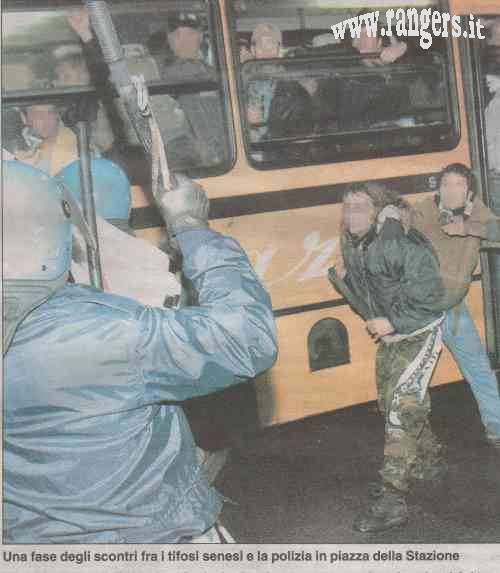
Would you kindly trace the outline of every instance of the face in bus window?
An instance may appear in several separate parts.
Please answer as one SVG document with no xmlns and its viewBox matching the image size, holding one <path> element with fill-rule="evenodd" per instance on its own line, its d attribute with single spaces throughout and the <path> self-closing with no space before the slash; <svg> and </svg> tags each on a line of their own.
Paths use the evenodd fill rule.
<svg viewBox="0 0 500 573">
<path fill-rule="evenodd" d="M 351 193 L 344 198 L 343 205 L 343 223 L 346 230 L 355 236 L 360 237 L 366 234 L 375 222 L 376 214 L 375 208 L 370 198 L 364 193 Z"/>
<path fill-rule="evenodd" d="M 169 45 L 177 58 L 184 59 L 192 59 L 196 60 L 200 59 L 201 54 L 200 50 L 202 41 L 202 33 L 198 30 L 194 28 L 186 26 L 179 26 L 173 31 L 168 33 L 168 39 Z"/>
<path fill-rule="evenodd" d="M 255 59 L 267 59 L 278 58 L 280 55 L 280 48 L 281 44 L 280 31 L 270 24 L 262 23 L 256 27 L 252 35 L 252 39 L 251 48 L 252 54 Z"/>
<path fill-rule="evenodd" d="M 381 52 L 382 48 L 382 41 L 380 37 L 372 37 L 368 35 L 366 27 L 361 28 L 360 38 L 353 38 L 352 43 L 353 47 L 361 54 L 377 53 Z"/>
<path fill-rule="evenodd" d="M 56 136 L 59 128 L 60 118 L 59 113 L 53 105 L 36 105 L 34 106 L 29 106 L 23 114 L 23 120 L 26 126 L 30 128 L 34 133 L 36 135 L 43 139 L 51 138 Z"/>
<path fill-rule="evenodd" d="M 443 176 L 439 189 L 442 205 L 448 209 L 456 209 L 463 208 L 466 202 L 467 195 L 469 191 L 468 183 L 465 177 L 457 173 L 448 173 Z"/>
<path fill-rule="evenodd" d="M 88 69 L 86 66 L 84 61 L 80 58 L 73 59 L 64 60 L 56 64 L 55 71 L 56 79 L 54 83 L 61 86 L 73 86 L 88 85 L 90 82 L 90 77 Z"/>
</svg>

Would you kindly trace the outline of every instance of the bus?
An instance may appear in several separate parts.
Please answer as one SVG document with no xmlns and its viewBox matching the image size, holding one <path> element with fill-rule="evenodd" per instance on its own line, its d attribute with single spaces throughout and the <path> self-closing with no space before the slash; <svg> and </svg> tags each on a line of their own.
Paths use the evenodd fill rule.
<svg viewBox="0 0 500 573">
<path fill-rule="evenodd" d="M 389 0 L 111 0 L 107 3 L 131 73 L 144 76 L 172 168 L 199 180 L 211 199 L 210 226 L 239 240 L 271 295 L 279 337 L 279 359 L 273 368 L 255 381 L 259 422 L 263 426 L 283 423 L 375 400 L 374 357 L 376 349 L 359 318 L 328 282 L 327 271 L 338 243 L 342 194 L 346 186 L 366 181 L 381 181 L 413 201 L 436 189 L 436 174 L 447 164 L 459 162 L 473 167 L 484 202 L 492 205 L 483 117 L 488 100 L 483 78 L 491 55 L 491 40 L 474 37 L 433 37 L 431 47 L 421 48 L 418 37 L 382 38 L 382 49 L 406 44 L 403 55 L 382 62 L 380 53 L 361 53 L 347 35 L 343 40 L 335 37 L 330 27 L 363 12 L 409 8 L 480 17 L 493 24 L 500 11 L 496 1 Z M 18 125 L 26 146 L 31 144 L 25 121 L 27 108 L 50 102 L 67 112 L 68 104 L 88 94 L 99 98 L 99 113 L 105 118 L 89 138 L 96 151 L 122 164 L 132 183 L 132 209 L 130 224 L 137 236 L 159 245 L 165 233 L 151 197 L 151 185 L 140 145 L 110 84 L 83 77 L 64 80 L 57 67 L 68 55 L 84 59 L 88 69 L 99 67 L 100 61 L 89 62 L 83 39 L 68 21 L 68 11 L 79 6 L 75 1 L 5 0 L 2 16 L 2 107 L 4 143 Z M 500 364 L 500 320 L 495 268 L 498 257 L 493 250 L 483 251 L 467 301 L 495 368 Z M 461 375 L 446 349 L 433 377 L 433 386 L 461 380 Z M 191 30 L 191 41 L 174 36 L 181 21 Z M 264 36 L 266 52 L 258 53 L 257 44 Z M 196 48 L 185 58 L 179 45 L 186 50 Z"/>
</svg>

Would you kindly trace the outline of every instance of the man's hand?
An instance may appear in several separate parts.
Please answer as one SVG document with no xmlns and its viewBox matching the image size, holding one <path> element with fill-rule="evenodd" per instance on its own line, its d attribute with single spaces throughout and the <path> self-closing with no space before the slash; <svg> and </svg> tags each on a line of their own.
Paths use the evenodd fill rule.
<svg viewBox="0 0 500 573">
<path fill-rule="evenodd" d="M 389 334 L 394 333 L 394 328 L 387 318 L 379 317 L 365 322 L 367 330 L 376 343 L 383 337 Z"/>
<path fill-rule="evenodd" d="M 247 119 L 249 123 L 249 124 L 254 125 L 261 124 L 264 120 L 263 115 L 261 111 L 258 107 L 254 106 L 249 106 L 247 110 Z"/>
<path fill-rule="evenodd" d="M 453 236 L 466 236 L 467 232 L 465 227 L 465 223 L 464 219 L 462 215 L 453 217 L 450 223 L 441 227 L 443 231 L 448 235 Z"/>
<path fill-rule="evenodd" d="M 251 52 L 248 47 L 244 46 L 240 46 L 240 62 L 243 63 L 252 59 L 253 59 L 253 56 Z"/>
<path fill-rule="evenodd" d="M 314 96 L 318 90 L 319 86 L 319 81 L 315 78 L 304 78 L 299 82 L 309 94 L 309 95 Z"/>
<path fill-rule="evenodd" d="M 340 244 L 338 244 L 336 249 L 333 254 L 333 264 L 335 271 L 337 275 L 340 279 L 344 279 L 347 273 L 346 268 L 345 270 L 345 265 Z"/>
<path fill-rule="evenodd" d="M 390 36 L 390 45 L 383 48 L 380 54 L 380 60 L 385 64 L 393 63 L 403 56 L 407 50 L 407 44 L 404 42 L 396 40 L 394 36 Z"/>
<path fill-rule="evenodd" d="M 166 226 L 170 236 L 174 236 L 180 232 L 192 229 L 208 227 L 209 200 L 202 186 L 185 176 L 177 173 L 175 177 L 177 184 L 171 191 L 164 192 L 155 197 L 156 203 L 165 221 Z"/>
<path fill-rule="evenodd" d="M 500 90 L 500 78 L 496 75 L 491 74 L 487 74 L 486 77 L 486 81 L 488 88 L 491 92 L 495 93 Z"/>
<path fill-rule="evenodd" d="M 94 37 L 91 29 L 89 15 L 87 9 L 84 7 L 79 7 L 77 8 L 72 8 L 65 11 L 66 20 L 71 27 L 84 43 L 89 42 Z"/>
</svg>

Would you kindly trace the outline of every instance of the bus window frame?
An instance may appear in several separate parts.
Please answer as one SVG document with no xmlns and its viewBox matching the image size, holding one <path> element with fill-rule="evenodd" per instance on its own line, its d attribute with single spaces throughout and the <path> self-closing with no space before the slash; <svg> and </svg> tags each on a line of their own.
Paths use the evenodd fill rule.
<svg viewBox="0 0 500 573">
<path fill-rule="evenodd" d="M 446 49 L 443 53 L 447 65 L 443 65 L 445 72 L 443 79 L 447 82 L 446 107 L 450 112 L 449 137 L 444 145 L 430 145 L 426 142 L 419 146 L 409 147 L 403 151 L 399 149 L 390 151 L 371 151 L 367 148 L 363 154 L 353 151 L 344 152 L 338 156 L 331 155 L 326 158 L 316 161 L 285 158 L 273 160 L 259 161 L 252 156 L 258 151 L 276 149 L 276 140 L 257 142 L 251 142 L 249 126 L 247 119 L 245 84 L 242 73 L 244 64 L 240 60 L 240 52 L 237 37 L 237 23 L 238 17 L 228 4 L 227 12 L 233 57 L 233 62 L 236 78 L 237 96 L 243 145 L 246 159 L 253 168 L 262 171 L 319 165 L 323 165 L 379 158 L 406 156 L 428 153 L 433 153 L 453 150 L 459 145 L 461 138 L 461 127 L 455 61 L 454 43 L 451 37 L 446 38 L 444 44 Z M 362 133 L 374 140 L 381 134 L 396 133 L 406 133 L 410 136 L 420 133 L 419 129 L 436 129 L 430 126 L 407 127 L 385 130 L 368 129 L 361 132 L 352 131 L 342 133 L 357 136 Z M 327 137 L 333 146 L 339 134 L 330 134 L 323 136 L 288 138 L 279 143 L 277 147 L 285 147 L 294 141 L 317 142 Z M 304 62 L 307 58 L 295 57 L 289 58 L 260 59 L 261 64 L 281 64 L 289 62 Z M 445 0 L 440 0 L 438 6 L 442 11 L 449 8 L 449 2 Z M 331 57 L 320 56 L 313 61 L 331 60 Z"/>
<path fill-rule="evenodd" d="M 222 18 L 221 11 L 216 0 L 202 0 L 206 7 L 207 22 L 213 48 L 216 52 L 215 65 L 216 79 L 203 81 L 170 82 L 162 79 L 146 82 L 149 94 L 159 96 L 167 94 L 172 97 L 184 93 L 202 93 L 207 90 L 217 92 L 222 110 L 222 128 L 225 132 L 224 143 L 227 149 L 227 159 L 218 165 L 195 167 L 185 170 L 186 175 L 195 178 L 205 178 L 221 176 L 231 171 L 236 163 L 236 151 L 235 128 L 230 95 L 226 53 L 222 29 Z M 41 90 L 34 89 L 2 91 L 2 102 L 11 105 L 19 104 L 23 106 L 55 102 L 64 104 L 69 98 L 73 99 L 85 95 L 99 97 L 97 87 L 91 83 L 89 86 L 53 87 Z M 15 13 L 42 11 L 47 12 L 59 12 L 65 9 L 76 5 L 75 0 L 63 0 L 56 6 L 51 5 L 49 0 L 35 0 L 31 3 L 27 0 L 7 0 L 4 12 Z M 128 145 L 128 148 L 132 154 L 138 146 Z M 113 2 L 110 6 L 111 17 L 113 17 Z"/>
<path fill-rule="evenodd" d="M 220 3 L 216 0 L 207 0 L 209 9 L 208 11 L 209 25 L 213 23 L 212 29 L 214 32 L 214 45 L 216 46 L 218 57 L 216 61 L 218 69 L 219 85 L 223 91 L 223 98 L 222 100 L 226 125 L 228 151 L 229 155 L 226 169 L 208 176 L 216 176 L 225 174 L 233 169 L 237 160 L 237 149 L 235 132 L 236 128 L 233 110 L 228 70 L 229 63 L 226 52 L 226 48 L 224 40 L 222 18 L 222 8 Z"/>
<path fill-rule="evenodd" d="M 14 90 L 7 92 L 2 91 L 2 105 L 25 106 L 41 104 L 40 105 L 52 103 L 57 104 L 68 102 L 78 101 L 82 96 L 97 97 L 97 90 L 92 84 L 88 86 L 60 87 L 56 87 L 48 89 L 36 89 Z"/>
</svg>

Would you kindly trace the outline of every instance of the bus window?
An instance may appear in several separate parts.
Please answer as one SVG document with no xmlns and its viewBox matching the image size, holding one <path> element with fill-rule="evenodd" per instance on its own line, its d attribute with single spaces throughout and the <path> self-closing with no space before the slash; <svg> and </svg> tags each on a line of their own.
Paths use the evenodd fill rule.
<svg viewBox="0 0 500 573">
<path fill-rule="evenodd" d="M 450 47 L 445 40 L 435 41 L 428 51 L 421 49 L 416 38 L 406 38 L 405 42 L 387 38 L 373 38 L 375 45 L 366 47 L 361 39 L 337 41 L 329 29 L 331 25 L 357 14 L 360 7 L 351 10 L 320 7 L 314 2 L 275 2 L 271 10 L 258 2 L 234 2 L 232 9 L 234 45 L 241 48 L 243 41 L 252 47 L 239 54 L 235 63 L 239 73 L 239 95 L 248 157 L 255 167 L 264 168 L 326 163 L 381 156 L 421 153 L 453 148 L 458 141 L 457 110 L 454 86 L 451 79 Z M 362 13 L 371 11 L 366 5 Z M 391 63 L 386 57 L 391 51 Z"/>
<path fill-rule="evenodd" d="M 161 129 L 171 168 L 202 176 L 220 173 L 230 168 L 233 155 L 229 142 L 228 126 L 230 125 L 227 91 L 221 58 L 223 52 L 220 34 L 216 33 L 220 26 L 219 14 L 215 4 L 207 1 L 157 1 L 143 4 L 112 2 L 112 15 L 122 41 L 128 51 L 129 71 L 134 74 L 141 73 L 149 83 L 151 103 Z"/>
<path fill-rule="evenodd" d="M 206 1 L 183 1 L 136 3 L 117 0 L 109 3 L 112 18 L 123 47 L 129 72 L 133 75 L 142 75 L 148 83 L 151 103 L 163 135 L 171 168 L 184 171 L 193 176 L 215 175 L 229 169 L 234 154 L 231 148 L 225 78 L 221 56 L 220 18 L 216 5 Z M 95 83 L 100 100 L 96 118 L 89 118 L 92 145 L 104 152 L 115 141 L 131 155 L 139 143 L 121 103 L 107 81 L 106 70 L 99 50 L 88 49 L 92 42 L 83 43 L 80 32 L 67 17 L 70 6 L 65 10 L 37 4 L 36 10 L 16 12 L 8 9 L 2 16 L 3 29 L 2 50 L 4 57 L 4 89 L 7 93 L 19 90 L 29 90 L 71 88 Z"/>
</svg>

